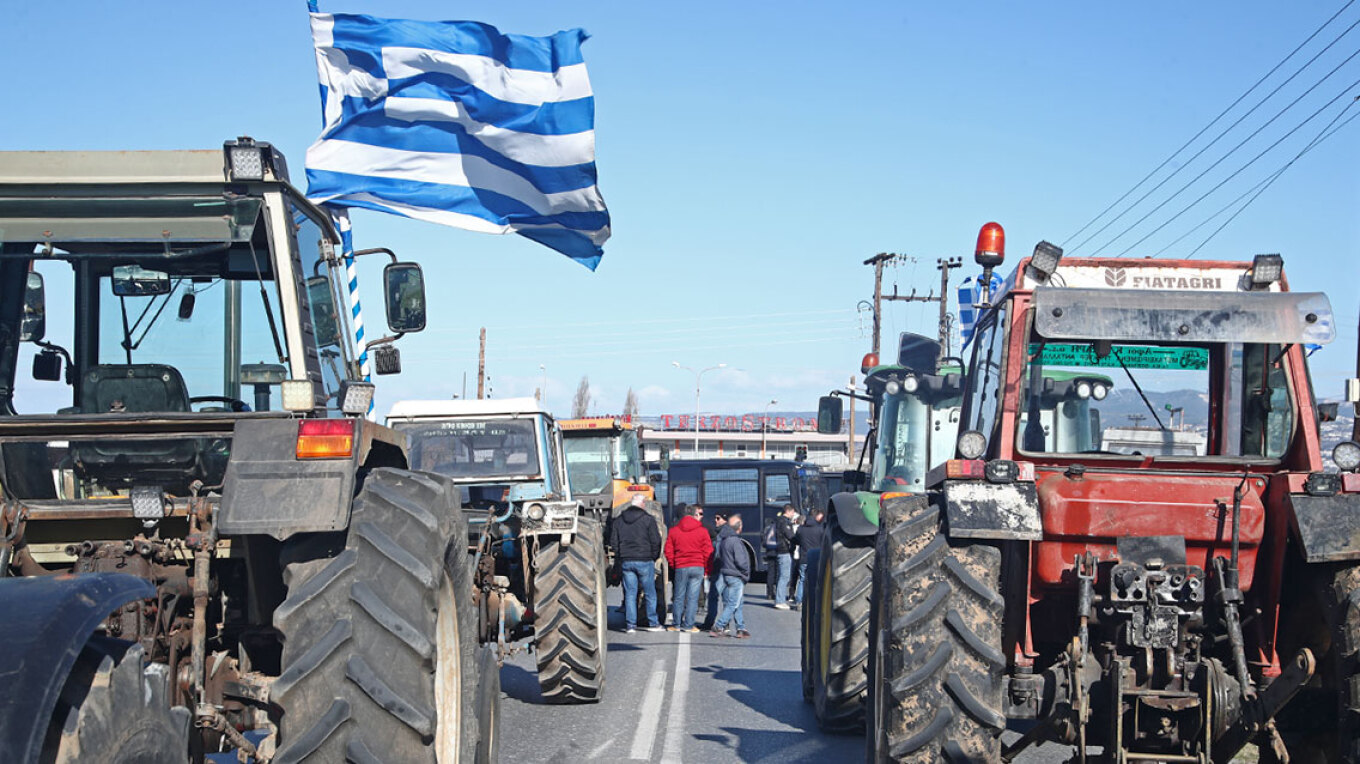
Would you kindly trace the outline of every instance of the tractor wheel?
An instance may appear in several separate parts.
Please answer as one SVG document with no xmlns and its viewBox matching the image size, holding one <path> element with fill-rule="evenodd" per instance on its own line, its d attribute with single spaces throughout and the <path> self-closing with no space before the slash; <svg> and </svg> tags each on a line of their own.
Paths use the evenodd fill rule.
<svg viewBox="0 0 1360 764">
<path fill-rule="evenodd" d="M 533 606 L 536 616 L 535 635 L 540 689 L 544 702 L 557 704 L 595 702 L 601 699 L 605 675 L 607 619 L 606 615 L 604 546 L 599 523 L 594 518 L 578 518 L 578 530 L 570 544 L 564 544 L 556 537 L 543 538 L 534 559 L 536 600 Z"/>
<path fill-rule="evenodd" d="M 877 575 L 882 595 L 874 667 L 877 682 L 870 760 L 924 762 L 955 761 L 997 761 L 1000 757 L 1000 738 L 1006 722 L 1002 709 L 1002 679 L 1006 661 L 1001 651 L 1003 600 L 999 593 L 1001 558 L 1000 549 L 982 543 L 950 542 L 941 530 L 938 507 L 930 506 L 924 496 L 910 496 L 888 501 L 880 517 L 882 544 Z"/>
<path fill-rule="evenodd" d="M 180 764 L 188 759 L 191 712 L 185 707 L 170 707 L 170 670 L 163 664 L 144 665 L 142 646 L 97 636 L 91 638 L 81 652 L 61 692 L 41 760 L 58 764 Z"/>
<path fill-rule="evenodd" d="M 1352 564 L 1300 564 L 1305 587 L 1313 596 L 1295 596 L 1281 605 L 1281 657 L 1292 655 L 1303 646 L 1312 649 L 1318 660 L 1317 675 L 1298 697 L 1281 712 L 1278 723 L 1292 762 L 1360 764 L 1360 566 Z"/>
<path fill-rule="evenodd" d="M 476 693 L 476 706 L 479 724 L 479 733 L 475 759 L 475 764 L 496 764 L 499 760 L 499 710 L 501 689 L 500 670 L 496 647 L 492 644 L 480 649 L 478 659 L 480 681 Z"/>
<path fill-rule="evenodd" d="M 869 650 L 869 623 L 874 553 L 874 536 L 853 536 L 843 531 L 833 515 L 829 520 L 820 558 L 818 593 L 817 648 L 816 669 L 813 673 L 814 701 L 817 720 L 823 731 L 850 732 L 862 729 L 865 692 L 867 688 L 866 664 Z"/>
<path fill-rule="evenodd" d="M 355 499 L 342 551 L 318 556 L 309 549 L 317 539 L 295 538 L 285 545 L 287 597 L 274 614 L 274 624 L 284 637 L 282 671 L 270 694 L 282 710 L 279 751 L 274 763 L 394 760 L 443 764 L 474 761 L 480 732 L 475 697 L 478 685 L 476 615 L 471 603 L 470 563 L 464 547 L 466 531 L 456 488 L 447 478 L 385 467 L 369 473 Z"/>
<path fill-rule="evenodd" d="M 819 631 L 817 627 L 820 610 L 817 606 L 819 600 L 817 584 L 819 578 L 821 549 L 814 549 L 809 552 L 807 570 L 812 571 L 804 585 L 804 598 L 801 616 L 801 629 L 800 656 L 803 700 L 809 703 L 814 701 L 814 674 L 817 670 L 818 643 L 817 638 Z"/>
</svg>

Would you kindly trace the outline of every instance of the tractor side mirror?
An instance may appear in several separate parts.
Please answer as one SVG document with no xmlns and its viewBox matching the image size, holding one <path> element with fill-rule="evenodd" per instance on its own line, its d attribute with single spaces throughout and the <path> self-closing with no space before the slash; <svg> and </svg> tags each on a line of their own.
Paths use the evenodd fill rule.
<svg viewBox="0 0 1360 764">
<path fill-rule="evenodd" d="M 1321 422 L 1332 422 L 1337 420 L 1339 411 L 1339 403 L 1335 402 L 1321 403 L 1317 404 L 1318 417 Z"/>
<path fill-rule="evenodd" d="M 843 403 L 838 396 L 822 396 L 819 400 L 817 422 L 817 433 L 822 434 L 838 434 L 841 430 L 843 415 Z"/>
<path fill-rule="evenodd" d="M 395 333 L 408 333 L 422 331 L 426 325 L 426 298 L 422 270 L 416 262 L 394 262 L 384 267 L 384 274 L 386 313 L 389 330 Z"/>
<path fill-rule="evenodd" d="M 862 489 L 868 482 L 868 475 L 864 471 L 858 470 L 847 470 L 842 472 L 842 479 L 843 491 L 852 492 Z"/>
<path fill-rule="evenodd" d="M 45 296 L 43 279 L 40 274 L 29 272 L 27 278 L 20 332 L 20 342 L 36 342 L 42 340 L 45 335 Z"/>
</svg>

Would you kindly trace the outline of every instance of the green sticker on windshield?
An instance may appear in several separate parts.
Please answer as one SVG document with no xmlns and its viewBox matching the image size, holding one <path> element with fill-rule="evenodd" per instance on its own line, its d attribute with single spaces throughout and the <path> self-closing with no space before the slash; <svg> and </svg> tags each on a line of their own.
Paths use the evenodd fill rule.
<svg viewBox="0 0 1360 764">
<path fill-rule="evenodd" d="M 1182 370 L 1204 370 L 1208 368 L 1209 354 L 1207 349 L 1190 347 L 1130 346 L 1116 346 L 1103 358 L 1098 358 L 1091 344 L 1051 344 L 1044 345 L 1041 363 L 1045 366 L 1062 366 L 1112 368 L 1119 368 L 1121 359 L 1124 366 L 1133 369 Z M 1039 343 L 1031 343 L 1028 350 L 1031 357 L 1039 351 Z"/>
</svg>

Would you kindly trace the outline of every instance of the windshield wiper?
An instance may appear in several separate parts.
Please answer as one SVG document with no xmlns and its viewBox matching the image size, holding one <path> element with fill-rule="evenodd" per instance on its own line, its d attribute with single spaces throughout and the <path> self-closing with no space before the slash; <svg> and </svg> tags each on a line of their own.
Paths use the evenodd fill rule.
<svg viewBox="0 0 1360 764">
<path fill-rule="evenodd" d="M 1147 408 L 1158 425 L 1160 431 L 1168 431 L 1168 429 L 1161 421 L 1157 412 L 1119 355 L 1118 348 L 1111 348 L 1111 352 L 1116 359 Z M 1093 352 L 1096 350 L 1093 343 L 1092 345 Z"/>
</svg>

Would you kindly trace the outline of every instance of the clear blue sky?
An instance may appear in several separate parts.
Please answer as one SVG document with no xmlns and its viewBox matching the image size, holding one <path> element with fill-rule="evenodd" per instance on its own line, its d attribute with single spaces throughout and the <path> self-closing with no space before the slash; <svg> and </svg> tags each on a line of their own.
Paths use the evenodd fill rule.
<svg viewBox="0 0 1360 764">
<path fill-rule="evenodd" d="M 596 274 L 522 238 L 481 235 L 363 211 L 355 214 L 357 246 L 388 246 L 426 268 L 433 303 L 428 331 L 402 340 L 404 374 L 380 379 L 380 411 L 397 398 L 446 396 L 475 388 L 478 328 L 488 329 L 488 368 L 496 397 L 532 394 L 546 366 L 550 407 L 563 412 L 582 374 L 590 376 L 599 413 L 618 411 L 630 386 L 639 392 L 643 414 L 683 413 L 693 408 L 693 376 L 670 365 L 729 365 L 703 377 L 703 409 L 724 412 L 760 411 L 774 397 L 780 410 L 810 410 L 819 394 L 848 380 L 868 346 L 868 317 L 855 309 L 872 291 L 872 272 L 861 261 L 882 250 L 920 258 L 888 272 L 901 291 L 938 284 L 935 257 L 963 254 L 968 274 L 976 229 L 990 219 L 1005 225 L 1013 259 L 1042 239 L 1062 242 L 1194 134 L 1336 11 L 1343 2 L 939 3 L 797 3 L 321 2 L 322 11 L 488 22 L 507 32 L 541 35 L 579 26 L 593 34 L 584 49 L 596 96 L 599 181 L 612 214 L 614 235 Z M 6 72 L 0 147 L 7 149 L 205 148 L 244 133 L 281 146 L 301 184 L 303 154 L 320 129 L 320 110 L 305 2 L 11 3 L 0 31 L 0 64 Z M 1258 252 L 1283 252 L 1293 289 L 1329 291 L 1342 330 L 1336 343 L 1313 357 L 1318 392 L 1334 397 L 1354 365 L 1360 248 L 1357 181 L 1359 119 L 1299 162 L 1197 256 L 1206 259 L 1246 259 Z M 1285 163 L 1335 112 L 1330 110 L 1133 254 L 1151 254 Z M 1360 77 L 1358 56 L 1209 176 L 1217 180 L 1238 167 Z M 1254 129 L 1360 47 L 1359 27 L 1243 124 Z M 895 304 L 885 310 L 885 346 L 903 329 L 934 333 L 934 306 Z M 1271 87 L 1360 16 L 1356 4 L 1266 85 Z M 364 269 L 367 322 L 380 325 L 378 261 Z M 1194 187 L 1151 219 L 1159 223 L 1201 193 Z M 1208 164 L 1203 159 L 1163 189 L 1163 197 Z M 1187 252 L 1212 225 L 1166 254 Z M 1241 127 L 1206 158 L 1246 137 Z M 1112 247 L 1121 251 L 1150 226 Z"/>
</svg>

